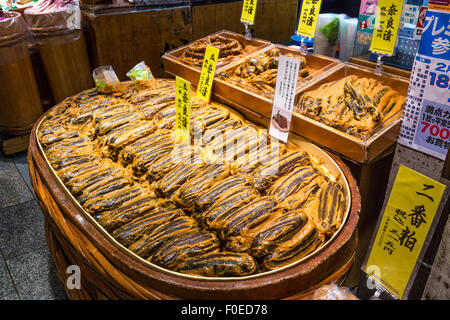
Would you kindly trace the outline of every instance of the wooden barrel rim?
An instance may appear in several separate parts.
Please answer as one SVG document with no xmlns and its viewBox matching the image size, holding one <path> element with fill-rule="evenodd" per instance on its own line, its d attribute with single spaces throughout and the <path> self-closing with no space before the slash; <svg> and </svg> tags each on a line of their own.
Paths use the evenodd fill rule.
<svg viewBox="0 0 450 320">
<path fill-rule="evenodd" d="M 341 168 L 348 181 L 352 196 L 351 209 L 346 223 L 339 234 L 332 243 L 320 253 L 303 263 L 286 270 L 254 279 L 239 280 L 231 283 L 227 281 L 206 281 L 186 279 L 159 272 L 141 264 L 130 256 L 125 254 L 111 242 L 93 225 L 81 214 L 73 203 L 66 198 L 63 188 L 53 176 L 40 154 L 37 144 L 36 128 L 45 114 L 36 122 L 31 134 L 29 153 L 30 171 L 33 166 L 45 184 L 54 200 L 70 222 L 79 229 L 112 264 L 124 274 L 144 285 L 169 295 L 184 298 L 252 298 L 257 291 L 259 296 L 270 299 L 284 297 L 273 291 L 274 286 L 283 285 L 288 297 L 300 291 L 294 287 L 298 280 L 314 271 L 321 274 L 330 274 L 334 271 L 323 267 L 323 262 L 329 259 L 337 259 L 341 256 L 351 256 L 354 251 L 354 244 L 356 240 L 356 230 L 360 208 L 360 195 L 355 181 L 348 168 L 338 156 L 328 153 Z M 317 283 L 311 282 L 310 287 Z M 210 296 L 213 291 L 215 296 Z M 335 266 L 336 270 L 341 266 Z M 323 279 L 316 279 L 317 282 Z"/>
<path fill-rule="evenodd" d="M 19 42 L 27 40 L 26 39 L 27 33 L 25 32 L 16 32 L 18 33 L 7 34 L 9 35 L 0 36 L 0 48 L 11 46 L 12 46 Z"/>
<path fill-rule="evenodd" d="M 59 26 L 55 26 L 53 27 L 48 27 L 30 28 L 34 37 L 40 39 L 73 34 L 81 31 L 82 30 L 78 29 L 71 30 L 64 26 L 60 27 Z"/>
</svg>

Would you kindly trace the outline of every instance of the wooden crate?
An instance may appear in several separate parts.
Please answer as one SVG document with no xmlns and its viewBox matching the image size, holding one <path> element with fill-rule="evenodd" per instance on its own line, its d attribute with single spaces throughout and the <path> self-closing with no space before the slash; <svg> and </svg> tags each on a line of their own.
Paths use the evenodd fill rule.
<svg viewBox="0 0 450 320">
<path fill-rule="evenodd" d="M 119 79 L 126 80 L 126 73 L 135 65 L 143 60 L 148 64 L 156 78 L 164 75 L 161 58 L 164 52 L 192 41 L 192 34 L 191 11 L 189 6 L 182 7 L 142 10 L 129 12 L 113 11 L 97 15 L 94 11 L 83 10 L 84 28 L 87 40 L 91 62 L 93 68 L 104 65 L 112 65 Z"/>
</svg>

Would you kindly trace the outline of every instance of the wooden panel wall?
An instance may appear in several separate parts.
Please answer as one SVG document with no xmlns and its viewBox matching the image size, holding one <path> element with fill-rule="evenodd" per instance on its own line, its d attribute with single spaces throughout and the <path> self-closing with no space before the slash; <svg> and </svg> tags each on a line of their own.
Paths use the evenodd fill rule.
<svg viewBox="0 0 450 320">
<path fill-rule="evenodd" d="M 255 37 L 261 38 L 276 43 L 281 43 L 290 41 L 290 37 L 296 32 L 297 20 L 298 0 L 259 0 L 257 6 L 257 14 L 255 18 Z"/>
<path fill-rule="evenodd" d="M 240 22 L 240 18 L 242 7 L 242 1 L 235 2 L 231 2 L 218 4 L 210 4 L 194 6 L 192 8 L 192 24 L 193 38 L 198 39 L 215 32 L 223 29 L 240 33 L 244 33 L 244 25 Z"/>
<path fill-rule="evenodd" d="M 297 20 L 298 0 L 258 0 L 257 11 L 255 19 L 255 25 L 250 28 L 255 30 L 254 36 L 276 43 L 286 42 L 290 40 L 290 36 L 294 34 L 297 24 Z M 193 6 L 192 9 L 193 38 L 197 39 L 222 29 L 243 33 L 245 28 L 240 21 L 240 17 L 242 8 L 242 1 L 217 4 L 210 4 Z"/>
<path fill-rule="evenodd" d="M 162 53 L 192 41 L 192 27 L 191 10 L 189 6 L 175 8 L 159 9 L 121 14 L 111 14 L 96 16 L 84 13 L 85 32 L 88 39 L 92 68 L 103 65 L 112 65 L 120 80 L 127 80 L 126 72 L 143 59 L 149 65 L 156 78 L 164 76 L 161 60 Z"/>
<path fill-rule="evenodd" d="M 166 76 L 163 70 L 161 59 L 162 53 L 207 35 L 223 29 L 243 33 L 244 27 L 240 20 L 242 0 L 222 3 L 187 6 L 129 12 L 94 14 L 87 10 L 83 10 L 84 31 L 87 41 L 92 68 L 104 65 L 112 65 L 118 76 L 122 80 L 127 80 L 126 72 L 139 62 L 143 60 L 149 65 L 156 77 Z M 255 29 L 255 36 L 276 43 L 287 42 L 295 31 L 298 0 L 259 0 L 255 25 L 251 28 Z"/>
</svg>

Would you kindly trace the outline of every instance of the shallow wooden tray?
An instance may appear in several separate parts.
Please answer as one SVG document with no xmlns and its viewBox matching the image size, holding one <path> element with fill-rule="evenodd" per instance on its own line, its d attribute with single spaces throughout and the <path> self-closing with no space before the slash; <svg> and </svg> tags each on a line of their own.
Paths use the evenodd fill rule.
<svg viewBox="0 0 450 320">
<path fill-rule="evenodd" d="M 245 89 L 226 79 L 221 79 L 215 76 L 213 87 L 213 96 L 219 100 L 225 100 L 243 107 L 254 111 L 262 116 L 270 118 L 272 113 L 273 96 L 267 95 L 260 91 L 251 89 Z M 314 54 L 309 54 L 305 56 L 307 62 L 307 66 L 312 69 L 311 75 L 298 82 L 296 92 L 298 93 L 303 87 L 316 80 L 324 77 L 335 68 L 342 63 L 338 60 L 325 56 Z M 286 46 L 278 45 L 273 45 L 262 50 L 250 56 L 259 54 L 274 48 L 278 48 L 282 54 L 294 53 L 299 54 L 298 50 Z M 223 68 L 220 72 L 224 71 L 233 72 L 243 61 L 242 59 Z"/>
<path fill-rule="evenodd" d="M 311 53 L 307 55 L 302 55 L 305 57 L 307 66 L 310 70 L 310 75 L 298 81 L 296 92 L 310 81 L 319 77 L 340 63 L 340 61 L 326 56 Z M 231 99 L 234 99 L 236 95 L 236 89 L 240 89 L 246 93 L 251 92 L 256 94 L 254 95 L 264 97 L 271 101 L 273 99 L 273 95 L 261 90 L 250 88 L 244 88 L 235 83 L 232 79 L 220 78 L 216 75 L 215 80 L 215 86 L 214 90 L 219 94 Z M 216 73 L 225 72 L 232 74 L 246 59 L 266 52 L 276 48 L 280 50 L 280 54 L 283 55 L 290 54 L 301 55 L 299 50 L 290 47 L 276 44 L 278 45 L 272 45 L 250 55 L 245 58 L 240 59 L 222 68 Z M 240 103 L 240 101 L 235 101 L 236 103 Z"/>
<path fill-rule="evenodd" d="M 166 72 L 172 75 L 181 77 L 194 84 L 198 84 L 201 71 L 201 66 L 197 66 L 183 62 L 180 58 L 186 49 L 194 43 L 192 42 L 183 46 L 179 47 L 164 54 L 162 58 L 163 65 Z M 241 34 L 226 30 L 222 30 L 207 36 L 208 37 L 215 35 L 221 35 L 232 39 L 236 39 L 243 43 L 247 43 L 255 48 L 238 56 L 234 59 L 216 66 L 216 73 L 219 72 L 228 65 L 228 64 L 261 50 L 271 45 L 272 44 L 268 41 L 256 38 L 249 41 Z"/>
</svg>

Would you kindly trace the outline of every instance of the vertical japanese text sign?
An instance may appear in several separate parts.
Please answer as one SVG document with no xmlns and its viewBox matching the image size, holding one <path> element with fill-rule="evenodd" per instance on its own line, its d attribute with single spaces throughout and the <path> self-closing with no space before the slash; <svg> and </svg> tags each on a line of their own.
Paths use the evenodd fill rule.
<svg viewBox="0 0 450 320">
<path fill-rule="evenodd" d="M 407 286 L 422 251 L 445 190 L 446 186 L 413 170 L 401 165 L 399 169 L 381 219 L 375 239 L 372 243 L 371 251 L 363 270 L 370 276 L 399 299 L 405 298 L 407 291 Z"/>
<path fill-rule="evenodd" d="M 388 55 L 393 55 L 395 47 L 403 5 L 403 0 L 379 0 L 377 9 L 374 29 L 371 42 L 370 51 Z"/>
<path fill-rule="evenodd" d="M 315 31 L 321 6 L 321 0 L 302 0 L 302 6 L 297 31 L 297 35 L 313 38 L 315 34 Z"/>
<path fill-rule="evenodd" d="M 242 11 L 241 16 L 241 22 L 249 25 L 253 25 L 255 20 L 256 10 L 257 0 L 244 0 L 243 3 Z"/>
<path fill-rule="evenodd" d="M 403 145 L 413 148 L 442 160 L 446 157 L 450 143 L 450 13 L 428 9 L 420 44 L 412 69 L 408 92 L 398 142 Z"/>
<path fill-rule="evenodd" d="M 186 143 L 190 143 L 190 83 L 187 81 L 179 77 L 176 77 L 176 141 L 182 141 Z"/>
<path fill-rule="evenodd" d="M 212 46 L 208 45 L 206 49 L 203 62 L 202 69 L 196 95 L 207 103 L 209 103 L 211 94 L 212 86 L 214 78 L 217 63 L 219 55 L 219 49 Z"/>
<path fill-rule="evenodd" d="M 288 138 L 290 127 L 294 101 L 296 86 L 297 88 L 298 74 L 300 67 L 300 60 L 280 55 L 279 60 L 274 98 L 273 103 L 272 114 L 269 134 L 274 137 L 286 143 Z"/>
</svg>

